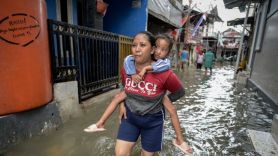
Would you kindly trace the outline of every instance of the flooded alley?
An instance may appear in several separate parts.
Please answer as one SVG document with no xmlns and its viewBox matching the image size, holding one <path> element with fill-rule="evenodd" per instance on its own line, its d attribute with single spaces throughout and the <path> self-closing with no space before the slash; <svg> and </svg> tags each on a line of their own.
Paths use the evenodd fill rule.
<svg viewBox="0 0 278 156">
<path fill-rule="evenodd" d="M 0 156 L 113 156 L 119 127 L 118 109 L 114 112 L 105 125 L 105 131 L 90 133 L 83 131 L 89 126 L 97 122 L 113 98 L 121 89 L 120 78 L 127 84 L 124 89 L 127 94 L 127 104 L 133 113 L 155 116 L 161 109 L 160 102 L 167 89 L 175 94 L 169 99 L 176 100 L 183 92 L 182 87 L 171 71 L 164 71 L 170 68 L 180 79 L 185 91 L 185 95 L 173 103 L 176 108 L 185 141 L 193 148 L 193 156 L 278 156 L 278 69 L 278 0 L 140 0 L 124 1 L 102 0 L 2 0 L 0 7 L 0 148 Z M 143 121 L 138 131 L 123 127 L 123 131 L 128 129 L 127 136 L 137 137 L 133 132 L 141 132 L 143 142 L 151 142 L 160 148 L 161 132 L 163 126 L 162 150 L 155 156 L 181 156 L 185 154 L 172 143 L 176 136 L 169 113 L 166 111 L 165 122 L 161 116 L 155 126 L 159 125 L 159 131 L 153 131 L 159 138 L 147 131 L 157 129 Z M 131 156 L 141 156 L 141 137 L 132 150 Z M 176 129 L 180 138 L 180 126 Z M 204 67 L 212 69 L 206 73 Z M 148 144 L 144 144 L 146 148 L 153 148 Z M 150 71 L 159 73 L 145 74 Z M 176 69 L 179 65 L 184 69 Z M 134 75 L 134 67 L 138 73 Z M 174 123 L 178 123 L 175 116 Z M 143 116 L 144 120 L 150 117 Z M 136 84 L 137 79 L 140 84 Z"/>
<path fill-rule="evenodd" d="M 194 155 L 215 155 L 252 156 L 259 155 L 255 151 L 246 133 L 246 129 L 251 129 L 265 131 L 270 131 L 272 118 L 274 113 L 269 104 L 264 102 L 261 97 L 258 96 L 256 92 L 237 85 L 233 79 L 234 69 L 233 65 L 228 64 L 226 65 L 217 65 L 213 70 L 213 75 L 204 76 L 204 70 L 196 70 L 190 67 L 184 71 L 175 71 L 183 83 L 186 90 L 186 95 L 181 99 L 175 103 L 178 113 L 185 138 L 194 149 Z M 60 128 L 53 132 L 44 136 L 35 137 L 18 145 L 9 148 L 2 154 L 5 156 L 96 156 L 112 156 L 114 152 L 114 147 L 116 139 L 118 124 L 117 113 L 116 111 L 106 124 L 107 131 L 95 133 L 86 133 L 82 130 L 89 125 L 95 122 L 104 110 L 109 101 L 100 105 L 93 105 L 85 115 L 81 117 L 68 122 Z M 168 115 L 165 122 L 165 129 L 163 149 L 158 155 L 165 156 L 178 156 L 183 155 L 178 149 L 173 146 L 171 141 L 174 137 L 174 131 Z M 133 151 L 133 156 L 140 155 L 140 146 L 138 143 Z"/>
</svg>

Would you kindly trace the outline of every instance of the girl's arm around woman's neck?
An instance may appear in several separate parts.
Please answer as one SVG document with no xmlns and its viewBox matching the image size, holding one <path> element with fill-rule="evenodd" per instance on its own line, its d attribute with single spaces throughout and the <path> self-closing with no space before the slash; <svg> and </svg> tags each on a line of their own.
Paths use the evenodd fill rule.
<svg viewBox="0 0 278 156">
<path fill-rule="evenodd" d="M 151 65 L 152 61 L 151 60 L 145 63 L 139 64 L 140 63 L 135 63 L 136 70 L 140 71 L 145 67 Z"/>
</svg>

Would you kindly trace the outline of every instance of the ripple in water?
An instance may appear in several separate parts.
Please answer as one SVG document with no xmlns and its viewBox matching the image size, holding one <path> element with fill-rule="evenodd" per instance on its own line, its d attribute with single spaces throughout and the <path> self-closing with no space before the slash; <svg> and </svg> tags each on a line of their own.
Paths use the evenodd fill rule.
<svg viewBox="0 0 278 156">
<path fill-rule="evenodd" d="M 184 129 L 184 136 L 186 136 L 186 140 L 193 146 L 195 152 L 194 155 L 249 155 L 251 156 L 260 155 L 255 152 L 251 143 L 246 133 L 247 128 L 258 130 L 269 131 L 271 124 L 273 112 L 269 105 L 264 103 L 261 98 L 255 93 L 245 88 L 241 89 L 237 88 L 233 79 L 233 66 L 225 66 L 223 67 L 217 67 L 211 76 L 204 76 L 202 71 L 197 71 L 190 76 L 183 76 L 184 85 L 187 91 L 186 96 L 175 103 L 177 108 L 182 128 Z M 170 141 L 174 138 L 174 131 L 172 128 L 169 117 L 167 117 L 165 131 L 165 150 L 159 155 L 182 155 L 182 153 L 174 148 Z"/>
</svg>

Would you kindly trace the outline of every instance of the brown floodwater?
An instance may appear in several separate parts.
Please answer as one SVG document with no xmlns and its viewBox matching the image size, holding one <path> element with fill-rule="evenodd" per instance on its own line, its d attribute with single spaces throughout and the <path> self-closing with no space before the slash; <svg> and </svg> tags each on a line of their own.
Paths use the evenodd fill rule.
<svg viewBox="0 0 278 156">
<path fill-rule="evenodd" d="M 251 129 L 265 131 L 270 131 L 271 123 L 274 111 L 269 104 L 264 102 L 262 98 L 254 91 L 245 88 L 236 84 L 233 78 L 233 73 L 234 67 L 230 65 L 217 65 L 213 70 L 213 74 L 208 76 L 204 75 L 204 70 L 197 70 L 190 68 L 183 71 L 175 71 L 183 82 L 186 90 L 186 95 L 175 103 L 178 113 L 185 138 L 193 148 L 195 156 L 204 155 L 213 155 L 254 156 L 259 155 L 255 151 L 246 133 L 246 129 Z M 114 113 L 106 125 L 107 131 L 96 133 L 86 133 L 82 130 L 89 125 L 95 122 L 104 110 L 108 102 L 93 106 L 81 117 L 70 121 L 57 130 L 49 134 L 43 136 L 35 137 L 23 143 L 16 145 L 5 150 L 4 156 L 110 156 L 114 155 L 114 149 L 118 125 L 117 113 Z M 157 155 L 164 156 L 178 156 L 183 155 L 179 150 L 172 145 L 171 141 L 174 137 L 174 132 L 168 114 L 165 123 L 165 130 L 163 146 L 163 150 Z M 132 155 L 136 156 L 140 154 L 140 142 L 134 148 Z"/>
</svg>

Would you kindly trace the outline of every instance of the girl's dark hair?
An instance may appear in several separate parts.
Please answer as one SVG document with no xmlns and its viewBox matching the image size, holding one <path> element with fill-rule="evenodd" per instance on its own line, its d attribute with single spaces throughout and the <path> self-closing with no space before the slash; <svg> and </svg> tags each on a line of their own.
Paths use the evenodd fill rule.
<svg viewBox="0 0 278 156">
<path fill-rule="evenodd" d="M 151 44 L 151 46 L 155 46 L 155 42 L 156 40 L 154 36 L 151 32 L 147 31 L 142 31 L 138 33 L 137 33 L 134 37 L 140 34 L 143 34 L 147 36 L 148 40 Z"/>
<path fill-rule="evenodd" d="M 169 53 L 171 51 L 173 44 L 173 40 L 169 35 L 165 34 L 159 34 L 156 36 L 156 40 L 161 39 L 162 39 L 166 40 L 169 44 Z"/>
</svg>

